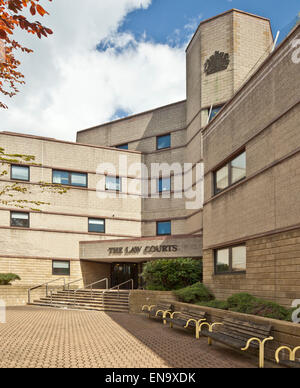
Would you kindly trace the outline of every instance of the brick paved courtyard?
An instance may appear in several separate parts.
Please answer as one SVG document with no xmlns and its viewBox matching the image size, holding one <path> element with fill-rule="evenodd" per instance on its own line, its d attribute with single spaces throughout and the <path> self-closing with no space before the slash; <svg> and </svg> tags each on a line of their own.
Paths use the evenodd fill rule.
<svg viewBox="0 0 300 388">
<path fill-rule="evenodd" d="M 0 368 L 17 367 L 29 368 L 50 367 L 76 368 L 81 367 L 97 367 L 134 368 L 185 367 L 208 368 L 216 367 L 229 368 L 255 368 L 257 361 L 218 345 L 208 347 L 206 339 L 195 340 L 193 336 L 180 329 L 170 329 L 166 326 L 142 316 L 112 313 L 58 310 L 30 307 L 9 308 L 7 312 L 7 324 L 0 324 Z"/>
</svg>

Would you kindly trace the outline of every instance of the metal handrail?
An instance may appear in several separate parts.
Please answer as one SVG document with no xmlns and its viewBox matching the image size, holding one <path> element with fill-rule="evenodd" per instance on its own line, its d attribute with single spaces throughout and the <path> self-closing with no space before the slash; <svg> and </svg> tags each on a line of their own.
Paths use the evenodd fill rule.
<svg viewBox="0 0 300 388">
<path fill-rule="evenodd" d="M 101 283 L 105 281 L 106 285 L 106 290 L 108 289 L 108 285 L 109 279 L 107 278 L 105 278 L 90 284 L 82 288 L 78 289 L 74 291 L 74 305 L 76 305 L 76 295 L 78 291 L 84 290 L 88 288 L 91 288 L 91 298 L 93 298 L 93 286 L 97 284 Z"/>
<path fill-rule="evenodd" d="M 131 289 L 134 289 L 134 280 L 132 279 L 129 280 L 124 282 L 120 284 L 109 289 L 109 291 L 116 289 L 118 290 L 118 297 L 120 297 L 120 287 L 128 283 L 131 283 Z"/>
<path fill-rule="evenodd" d="M 46 297 L 48 297 L 48 285 L 52 283 L 56 282 L 60 280 L 63 280 L 64 284 L 64 289 L 65 287 L 66 282 L 65 278 L 58 278 L 53 280 L 52 280 L 46 283 L 44 283 L 40 285 L 33 287 L 29 289 L 28 290 L 28 302 L 30 305 L 31 301 L 31 291 L 35 290 L 42 287 L 46 286 Z"/>
<path fill-rule="evenodd" d="M 70 290 L 70 285 L 78 282 L 83 281 L 83 278 L 81 278 L 74 281 L 70 282 L 69 283 L 65 285 L 64 289 L 66 290 L 66 289 Z"/>
</svg>

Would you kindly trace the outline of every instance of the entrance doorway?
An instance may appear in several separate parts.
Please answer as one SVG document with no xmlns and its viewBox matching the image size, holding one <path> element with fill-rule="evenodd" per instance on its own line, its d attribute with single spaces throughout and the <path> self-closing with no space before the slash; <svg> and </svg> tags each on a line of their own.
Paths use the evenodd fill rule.
<svg viewBox="0 0 300 388">
<path fill-rule="evenodd" d="M 112 283 L 112 287 L 116 286 L 127 281 L 131 279 L 133 279 L 134 283 L 134 289 L 140 288 L 139 287 L 139 266 L 138 264 L 128 263 L 118 263 L 116 264 L 112 264 L 112 270 L 111 268 L 112 277 L 111 275 Z M 129 283 L 124 285 L 121 289 L 127 289 L 131 288 L 131 284 Z"/>
</svg>

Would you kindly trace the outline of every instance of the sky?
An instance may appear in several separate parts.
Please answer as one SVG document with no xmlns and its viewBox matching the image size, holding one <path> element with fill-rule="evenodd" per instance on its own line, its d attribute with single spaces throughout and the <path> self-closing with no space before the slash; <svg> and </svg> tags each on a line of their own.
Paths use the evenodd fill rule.
<svg viewBox="0 0 300 388">
<path fill-rule="evenodd" d="M 0 131 L 12 131 L 75 141 L 76 131 L 88 128 L 112 120 L 185 99 L 185 49 L 199 23 L 208 18 L 232 8 L 236 8 L 270 18 L 274 35 L 281 30 L 280 41 L 287 34 L 300 11 L 300 0 L 278 0 L 151 0 L 55 0 L 51 3 L 40 1 L 51 14 L 40 21 L 54 30 L 54 35 L 46 39 L 39 40 L 21 32 L 17 33 L 16 39 L 35 50 L 31 55 L 19 55 L 22 63 L 21 71 L 26 75 L 26 85 L 20 88 L 20 93 L 12 99 L 1 98 L 9 107 L 8 111 L 0 110 Z"/>
</svg>

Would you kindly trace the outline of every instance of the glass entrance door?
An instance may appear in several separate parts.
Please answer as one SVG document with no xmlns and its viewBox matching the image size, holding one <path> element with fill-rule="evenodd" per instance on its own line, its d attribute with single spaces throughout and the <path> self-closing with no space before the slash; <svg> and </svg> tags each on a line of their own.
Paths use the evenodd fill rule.
<svg viewBox="0 0 300 388">
<path fill-rule="evenodd" d="M 126 263 L 119 263 L 115 264 L 112 264 L 112 287 L 116 286 L 127 281 L 131 279 L 133 279 L 134 283 L 134 289 L 138 289 L 138 264 Z M 120 288 L 122 289 L 127 289 L 131 288 L 131 284 L 129 283 Z"/>
</svg>

